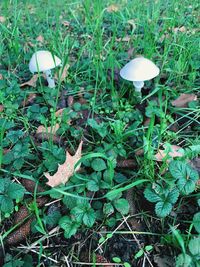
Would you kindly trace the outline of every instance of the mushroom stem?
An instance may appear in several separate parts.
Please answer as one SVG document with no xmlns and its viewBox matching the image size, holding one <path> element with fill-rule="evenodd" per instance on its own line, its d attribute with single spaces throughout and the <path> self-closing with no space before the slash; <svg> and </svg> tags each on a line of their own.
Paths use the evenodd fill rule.
<svg viewBox="0 0 200 267">
<path fill-rule="evenodd" d="M 133 81 L 133 86 L 134 84 L 135 89 L 137 92 L 141 92 L 142 87 L 144 86 L 144 82 L 142 81 Z"/>
<path fill-rule="evenodd" d="M 48 84 L 49 89 L 50 88 L 54 88 L 55 86 L 55 82 L 53 77 L 52 76 L 51 70 L 47 70 L 43 72 L 45 73 Z"/>
</svg>

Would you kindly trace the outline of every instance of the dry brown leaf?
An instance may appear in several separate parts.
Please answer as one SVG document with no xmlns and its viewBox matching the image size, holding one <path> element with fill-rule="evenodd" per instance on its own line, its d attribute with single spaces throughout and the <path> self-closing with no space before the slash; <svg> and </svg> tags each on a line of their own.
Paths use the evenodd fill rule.
<svg viewBox="0 0 200 267">
<path fill-rule="evenodd" d="M 62 25 L 66 27 L 69 27 L 70 26 L 70 22 L 66 20 L 62 22 Z"/>
<path fill-rule="evenodd" d="M 33 103 L 33 102 L 37 95 L 34 93 L 32 93 L 28 95 L 27 99 L 25 99 L 22 103 L 23 106 L 26 106 L 32 103 Z"/>
<path fill-rule="evenodd" d="M 55 79 L 57 79 L 58 81 L 59 77 L 61 82 L 65 80 L 68 75 L 68 70 L 70 66 L 69 64 L 65 64 L 67 65 L 62 69 L 59 70 L 59 74 L 55 74 Z"/>
<path fill-rule="evenodd" d="M 0 111 L 1 113 L 4 109 L 4 107 L 1 103 L 0 107 Z"/>
<path fill-rule="evenodd" d="M 44 37 L 41 35 L 39 35 L 36 39 L 38 42 L 43 43 L 44 43 Z"/>
<path fill-rule="evenodd" d="M 55 135 L 57 130 L 58 130 L 60 126 L 59 125 L 58 123 L 56 124 L 52 127 L 47 127 L 47 128 L 42 125 L 39 126 L 36 131 L 36 134 L 44 133 L 51 134 Z"/>
<path fill-rule="evenodd" d="M 182 27 L 176 27 L 171 30 L 175 33 L 182 32 L 182 33 L 187 31 L 186 27 L 184 26 L 180 26 Z"/>
<path fill-rule="evenodd" d="M 182 157 L 183 156 L 183 152 L 181 150 L 183 149 L 179 146 L 175 145 L 171 145 L 171 151 L 167 152 L 167 150 L 165 150 L 159 149 L 157 154 L 155 156 L 156 161 L 161 161 L 168 155 L 172 158 L 178 157 Z M 164 145 L 163 145 L 164 147 L 166 146 Z"/>
<path fill-rule="evenodd" d="M 130 24 L 132 26 L 132 30 L 135 31 L 136 27 L 135 20 L 133 19 L 131 19 L 127 21 L 129 25 Z"/>
<path fill-rule="evenodd" d="M 26 82 L 21 84 L 20 87 L 28 86 L 35 87 L 36 87 L 36 84 L 39 76 L 40 75 L 37 74 L 33 75 L 33 76 L 30 80 Z"/>
<path fill-rule="evenodd" d="M 112 4 L 106 8 L 107 12 L 111 13 L 116 12 L 119 10 L 119 6 L 116 4 Z"/>
<path fill-rule="evenodd" d="M 62 117 L 63 112 L 65 109 L 66 108 L 61 108 L 63 109 L 60 109 L 55 112 L 55 116 L 58 117 Z"/>
<path fill-rule="evenodd" d="M 53 175 L 52 176 L 48 173 L 44 173 L 45 177 L 49 180 L 48 181 L 46 184 L 52 187 L 53 187 L 57 186 L 61 184 L 65 184 L 73 174 L 75 172 L 73 171 L 77 171 L 80 169 L 80 165 L 78 166 L 77 166 L 76 170 L 74 170 L 74 168 L 77 162 L 81 159 L 82 147 L 83 141 L 81 141 L 76 152 L 74 156 L 71 156 L 67 150 L 66 153 L 66 158 L 65 162 L 61 165 L 58 165 L 58 169 L 56 173 Z"/>
<path fill-rule="evenodd" d="M 117 43 L 118 42 L 122 42 L 120 41 L 125 42 L 129 42 L 131 38 L 131 37 L 127 35 L 128 36 L 126 36 L 122 38 L 116 38 Z"/>
<path fill-rule="evenodd" d="M 178 107 L 187 107 L 189 102 L 197 100 L 197 96 L 194 94 L 181 94 L 177 99 L 171 102 L 173 106 Z"/>
<path fill-rule="evenodd" d="M 0 23 L 4 23 L 6 20 L 7 19 L 3 16 L 0 16 Z"/>
<path fill-rule="evenodd" d="M 0 74 L 0 80 L 3 80 L 3 76 L 4 75 Z"/>
</svg>

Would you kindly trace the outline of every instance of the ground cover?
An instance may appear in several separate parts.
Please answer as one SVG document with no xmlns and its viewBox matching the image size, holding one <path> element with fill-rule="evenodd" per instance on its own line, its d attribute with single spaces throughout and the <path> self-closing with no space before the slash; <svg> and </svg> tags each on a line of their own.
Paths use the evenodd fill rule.
<svg viewBox="0 0 200 267">
<path fill-rule="evenodd" d="M 140 1 L 72 1 L 68 0 L 48 1 L 13 1 L 1 0 L 0 5 L 0 162 L 1 169 L 0 186 L 0 237 L 1 243 L 0 256 L 1 266 L 189 266 L 200 266 L 200 196 L 199 192 L 200 150 L 199 59 L 199 1 Z M 160 69 L 160 74 L 153 80 L 145 82 L 141 95 L 135 91 L 132 83 L 122 79 L 119 74 L 120 69 L 132 59 L 139 56 L 143 56 L 152 60 Z M 49 88 L 44 73 L 32 74 L 29 70 L 29 62 L 34 52 L 40 50 L 47 50 L 60 58 L 63 64 L 52 71 L 56 82 L 56 88 Z"/>
</svg>

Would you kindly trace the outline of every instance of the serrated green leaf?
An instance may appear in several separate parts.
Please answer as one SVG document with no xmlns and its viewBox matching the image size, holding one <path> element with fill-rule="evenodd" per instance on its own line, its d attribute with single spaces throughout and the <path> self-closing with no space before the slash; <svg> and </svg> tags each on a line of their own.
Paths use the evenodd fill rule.
<svg viewBox="0 0 200 267">
<path fill-rule="evenodd" d="M 195 228 L 198 233 L 200 233 L 200 212 L 199 212 L 195 214 L 193 218 L 193 223 Z"/>
<path fill-rule="evenodd" d="M 76 197 L 68 196 L 64 196 L 63 201 L 63 202 L 68 209 L 71 209 L 75 207 L 77 203 L 77 198 Z"/>
<path fill-rule="evenodd" d="M 13 212 L 14 208 L 14 205 L 12 200 L 10 200 L 12 199 L 4 195 L 2 195 L 0 199 L 0 207 L 2 208 L 0 208 L 2 212 L 6 213 L 10 213 L 9 214 Z"/>
<path fill-rule="evenodd" d="M 176 267 L 191 267 L 192 259 L 188 254 L 179 254 L 177 258 L 176 259 Z"/>
<path fill-rule="evenodd" d="M 98 171 L 102 171 L 106 169 L 107 168 L 106 164 L 104 160 L 100 158 L 97 158 L 93 160 L 91 164 L 91 168 L 92 166 L 93 170 Z"/>
<path fill-rule="evenodd" d="M 113 204 L 114 204 L 114 206 L 117 210 L 118 211 L 122 214 L 125 215 L 129 212 L 129 204 L 127 200 L 123 198 L 121 198 L 116 200 L 115 200 Z"/>
<path fill-rule="evenodd" d="M 8 189 L 7 193 L 10 198 L 13 199 L 22 199 L 26 190 L 25 189 L 22 185 L 15 183 L 11 183 L 8 188 Z"/>
<path fill-rule="evenodd" d="M 92 227 L 95 221 L 96 217 L 95 211 L 91 208 L 87 210 L 84 214 L 83 218 L 83 222 L 86 226 L 91 227 Z"/>
<path fill-rule="evenodd" d="M 111 203 L 105 203 L 103 207 L 103 210 L 104 214 L 108 215 L 113 213 L 114 211 L 114 209 Z"/>
<path fill-rule="evenodd" d="M 183 195 L 187 195 L 191 193 L 195 190 L 196 186 L 196 182 L 189 179 L 186 179 L 182 178 L 177 181 L 177 186 L 179 190 L 180 190 Z"/>
<path fill-rule="evenodd" d="M 97 179 L 93 179 L 87 182 L 87 189 L 93 192 L 97 192 L 99 189 L 99 181 Z"/>
<path fill-rule="evenodd" d="M 162 200 L 160 196 L 156 193 L 155 192 L 149 185 L 144 191 L 144 195 L 147 200 L 154 203 L 155 202 L 161 201 Z"/>
<path fill-rule="evenodd" d="M 74 221 L 69 217 L 67 216 L 62 217 L 59 221 L 59 224 L 61 228 L 65 230 L 64 234 L 66 238 L 69 238 L 74 235 L 77 231 L 80 225 L 80 224 Z"/>
<path fill-rule="evenodd" d="M 192 255 L 196 256 L 200 256 L 200 236 L 196 237 L 194 237 L 194 238 L 190 240 L 189 245 L 189 249 Z"/>
<path fill-rule="evenodd" d="M 159 201 L 155 206 L 155 211 L 157 215 L 157 216 L 161 217 L 165 217 L 170 214 L 170 213 L 172 209 L 172 204 L 168 202 L 164 201 L 165 202 Z"/>
<path fill-rule="evenodd" d="M 198 172 L 194 169 L 188 164 L 186 162 L 178 161 L 171 161 L 169 167 L 170 172 L 172 176 L 176 179 L 182 179 L 180 178 L 190 179 L 196 182 L 197 181 L 199 177 Z"/>
<path fill-rule="evenodd" d="M 167 196 L 167 201 L 173 204 L 175 204 L 178 199 L 179 195 L 179 190 L 176 188 L 175 188 L 169 192 Z"/>
</svg>

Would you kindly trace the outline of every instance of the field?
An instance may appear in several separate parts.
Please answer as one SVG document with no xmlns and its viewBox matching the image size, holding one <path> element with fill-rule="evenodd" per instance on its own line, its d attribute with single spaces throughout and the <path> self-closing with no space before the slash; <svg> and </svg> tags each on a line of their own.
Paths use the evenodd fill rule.
<svg viewBox="0 0 200 267">
<path fill-rule="evenodd" d="M 0 0 L 0 175 L 0 266 L 6 267 L 57 266 L 76 266 L 173 267 L 200 267 L 200 118 L 200 78 L 199 74 L 200 62 L 200 5 L 198 0 L 156 0 L 152 1 L 126 0 L 117 1 L 93 0 L 76 1 L 68 0 Z M 160 70 L 159 75 L 153 79 L 145 81 L 141 93 L 135 90 L 133 83 L 120 77 L 120 71 L 131 59 L 143 57 L 150 59 Z M 34 74 L 29 71 L 29 63 L 33 54 L 40 50 L 49 50 L 55 66 L 56 56 L 63 62 L 52 70 L 51 74 L 39 70 L 39 57 Z M 55 80 L 55 86 L 49 86 Z"/>
</svg>

